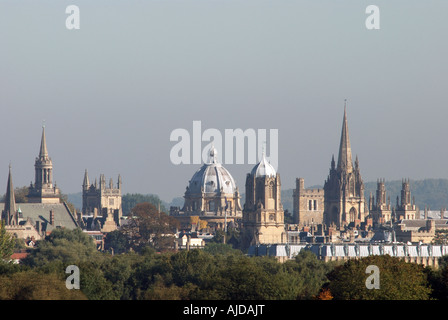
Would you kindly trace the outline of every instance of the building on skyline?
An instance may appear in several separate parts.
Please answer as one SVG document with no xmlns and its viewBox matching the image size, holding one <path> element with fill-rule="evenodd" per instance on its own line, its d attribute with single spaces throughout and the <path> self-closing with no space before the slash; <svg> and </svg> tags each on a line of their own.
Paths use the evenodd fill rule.
<svg viewBox="0 0 448 320">
<path fill-rule="evenodd" d="M 309 226 L 318 225 L 323 223 L 324 201 L 325 197 L 324 193 L 324 189 L 313 189 L 305 188 L 304 178 L 296 178 L 296 187 L 293 191 L 293 215 L 294 223 L 303 226 Z"/>
<path fill-rule="evenodd" d="M 82 186 L 82 219 L 87 230 L 100 230 L 104 232 L 110 232 L 115 230 L 121 225 L 122 211 L 122 180 L 121 175 L 118 175 L 118 179 L 116 187 L 114 186 L 112 178 L 109 181 L 109 185 L 106 185 L 106 179 L 104 174 L 100 174 L 99 186 L 95 177 L 95 183 L 91 184 L 90 183 L 88 172 L 86 168 Z"/>
<path fill-rule="evenodd" d="M 286 243 L 286 238 L 284 216 L 283 206 L 281 200 L 281 184 L 280 175 L 267 160 L 263 151 L 262 159 L 258 164 L 254 166 L 251 172 L 247 174 L 246 181 L 246 199 L 243 211 L 242 234 L 243 242 L 242 247 L 248 247 L 252 245 L 274 243 Z"/>
<path fill-rule="evenodd" d="M 28 202 L 24 203 L 16 203 L 13 184 L 11 164 L 9 167 L 8 179 L 5 197 L 4 207 L 1 218 L 5 224 L 6 230 L 17 238 L 21 238 L 27 240 L 39 240 L 43 238 L 56 228 L 64 228 L 73 229 L 79 227 L 76 217 L 76 213 L 72 213 L 66 203 L 60 200 L 60 191 L 53 183 L 52 179 L 53 175 L 53 165 L 48 153 L 46 139 L 45 128 L 43 126 L 39 155 L 35 160 L 35 182 L 30 185 L 27 196 Z"/>
<path fill-rule="evenodd" d="M 324 185 L 325 200 L 324 217 L 324 222 L 326 226 L 334 226 L 337 228 L 341 228 L 345 226 L 354 227 L 359 226 L 363 222 L 368 211 L 365 205 L 364 190 L 364 184 L 360 172 L 359 162 L 357 156 L 354 165 L 352 159 L 352 153 L 349 136 L 346 107 L 344 107 L 344 112 L 341 136 L 337 166 L 336 167 L 333 155 L 330 171 L 327 179 Z"/>
<path fill-rule="evenodd" d="M 201 166 L 194 174 L 189 182 L 184 195 L 185 200 L 182 209 L 175 207 L 170 207 L 170 215 L 174 216 L 180 223 L 182 229 L 189 228 L 193 217 L 199 217 L 199 219 L 206 222 L 208 227 L 214 230 L 220 229 L 224 230 L 227 226 L 232 225 L 236 227 L 240 222 L 242 215 L 239 190 L 231 174 L 218 160 L 216 148 L 212 146 L 209 151 L 208 161 Z"/>
<path fill-rule="evenodd" d="M 391 221 L 393 217 L 392 215 L 393 211 L 390 201 L 390 196 L 387 196 L 387 193 L 385 185 L 385 179 L 378 179 L 377 184 L 376 197 L 370 193 L 369 202 L 369 211 L 372 218 L 373 225 L 378 225 L 387 223 Z"/>
<path fill-rule="evenodd" d="M 53 182 L 53 164 L 51 158 L 49 157 L 46 140 L 45 130 L 45 126 L 42 126 L 42 132 L 41 143 L 38 157 L 36 157 L 35 162 L 35 182 L 30 184 L 28 196 L 28 202 L 33 203 L 60 203 L 60 191 Z"/>
</svg>

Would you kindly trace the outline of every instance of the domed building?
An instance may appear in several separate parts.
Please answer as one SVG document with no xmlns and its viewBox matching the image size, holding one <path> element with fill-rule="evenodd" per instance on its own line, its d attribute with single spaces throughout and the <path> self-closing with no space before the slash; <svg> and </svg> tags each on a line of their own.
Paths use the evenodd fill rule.
<svg viewBox="0 0 448 320">
<path fill-rule="evenodd" d="M 284 223 L 284 215 L 283 206 L 281 202 L 281 185 L 280 176 L 266 158 L 264 152 L 261 161 L 247 174 L 246 183 L 246 199 L 243 212 L 243 246 L 246 247 L 253 245 L 265 244 L 284 243 L 286 238 Z"/>
<path fill-rule="evenodd" d="M 240 202 L 240 195 L 234 179 L 227 169 L 222 166 L 217 159 L 217 151 L 213 146 L 209 152 L 209 157 L 207 163 L 204 163 L 195 173 L 189 182 L 184 196 L 185 200 L 183 208 L 179 211 L 174 208 L 170 208 L 171 215 L 175 216 L 180 222 L 182 227 L 187 227 L 192 221 L 191 216 L 198 216 L 200 220 L 207 222 L 207 226 L 216 229 L 223 229 L 230 223 L 235 224 L 242 216 L 242 210 Z"/>
</svg>

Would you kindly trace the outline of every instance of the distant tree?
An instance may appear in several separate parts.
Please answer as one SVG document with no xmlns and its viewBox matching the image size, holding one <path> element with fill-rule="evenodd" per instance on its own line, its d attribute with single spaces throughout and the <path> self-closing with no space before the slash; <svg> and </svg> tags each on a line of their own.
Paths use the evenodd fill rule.
<svg viewBox="0 0 448 320">
<path fill-rule="evenodd" d="M 327 274 L 334 268 L 334 264 L 330 262 L 326 262 L 319 260 L 315 254 L 307 250 L 301 250 L 297 256 L 294 259 L 286 261 L 283 265 L 283 267 L 290 276 L 290 281 L 294 284 L 291 288 L 291 295 L 293 295 L 295 299 L 311 299 L 318 295 L 321 288 L 328 281 Z"/>
<path fill-rule="evenodd" d="M 127 223 L 121 229 L 130 241 L 130 247 L 137 251 L 146 246 L 150 246 L 158 250 L 164 250 L 173 248 L 174 238 L 174 233 L 179 227 L 179 221 L 163 212 L 161 212 L 151 203 L 146 202 L 137 204 L 132 210 L 132 217 L 128 218 Z"/>
<path fill-rule="evenodd" d="M 27 194 L 28 196 L 29 191 L 29 187 L 27 186 L 22 186 L 24 187 L 19 187 L 15 188 L 14 193 L 16 203 L 27 203 L 28 201 Z"/>
<path fill-rule="evenodd" d="M 55 273 L 48 274 L 42 273 L 32 270 L 28 271 L 23 271 L 0 276 L 0 300 L 85 300 L 86 296 L 79 290 L 70 290 L 66 288 L 65 279 L 63 279 Z"/>
<path fill-rule="evenodd" d="M 133 194 L 129 194 L 129 193 L 122 196 L 122 207 L 123 215 L 127 216 L 131 213 L 132 209 L 138 204 L 147 202 L 152 204 L 157 208 L 158 208 L 160 204 L 160 211 L 164 212 L 168 212 L 162 201 L 157 195 L 147 194 L 147 195 L 135 193 Z"/>
<path fill-rule="evenodd" d="M 44 240 L 38 241 L 37 245 L 23 261 L 24 264 L 33 267 L 41 267 L 51 262 L 58 262 L 64 265 L 76 264 L 81 261 L 87 261 L 99 258 L 99 253 L 96 248 L 93 238 L 88 235 L 78 228 L 71 230 L 63 228 L 54 229 Z"/>
<path fill-rule="evenodd" d="M 129 249 L 129 245 L 127 236 L 122 232 L 118 230 L 116 230 L 108 233 L 107 234 L 104 242 L 105 250 L 110 251 L 114 250 L 113 251 L 114 254 L 120 254 L 125 252 Z"/>
<path fill-rule="evenodd" d="M 3 220 L 0 220 L 0 259 L 7 259 L 13 254 L 15 245 L 16 245 L 16 241 L 14 237 L 6 231 L 5 225 Z"/>
<path fill-rule="evenodd" d="M 363 258 L 354 260 L 350 260 L 340 266 L 335 267 L 333 271 L 328 274 L 329 283 L 326 287 L 329 289 L 335 300 L 426 300 L 430 298 L 431 291 L 428 280 L 427 274 L 423 266 L 415 263 L 408 263 L 398 258 L 386 255 L 380 256 L 370 256 Z M 371 265 L 379 267 L 379 289 L 368 289 L 365 284 L 369 274 L 366 274 L 366 268 Z"/>
</svg>

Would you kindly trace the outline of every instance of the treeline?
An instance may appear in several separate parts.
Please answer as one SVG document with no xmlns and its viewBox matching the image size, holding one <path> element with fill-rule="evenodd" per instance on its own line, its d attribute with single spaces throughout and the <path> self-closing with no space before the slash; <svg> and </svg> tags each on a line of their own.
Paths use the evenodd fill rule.
<svg viewBox="0 0 448 320">
<path fill-rule="evenodd" d="M 92 238 L 78 229 L 73 230 L 57 229 L 38 244 L 20 264 L 0 262 L 0 299 L 42 299 L 137 300 L 331 300 L 411 300 L 448 299 L 448 263 L 442 259 L 440 269 L 435 270 L 388 256 L 373 256 L 341 263 L 320 261 L 312 252 L 303 250 L 293 259 L 282 263 L 271 257 L 249 257 L 227 244 L 219 243 L 210 243 L 203 249 L 157 252 L 150 243 L 136 251 L 129 250 L 121 254 L 97 251 Z M 64 272 L 70 264 L 79 267 L 80 289 L 67 289 L 64 284 L 69 275 Z M 367 289 L 366 284 L 368 276 L 365 269 L 372 265 L 377 266 L 379 271 L 379 289 Z"/>
<path fill-rule="evenodd" d="M 437 271 L 388 256 L 374 256 L 339 264 L 320 261 L 311 251 L 302 251 L 294 259 L 281 263 L 271 257 L 249 257 L 225 244 L 212 243 L 201 249 L 186 251 L 158 253 L 150 246 L 138 253 L 131 252 L 115 255 L 97 251 L 90 237 L 79 230 L 68 230 L 58 229 L 40 243 L 20 265 L 2 262 L 0 266 L 0 299 L 79 299 L 102 300 L 291 300 L 303 299 L 368 300 L 374 299 L 409 300 L 447 299 L 448 269 L 445 264 Z M 65 289 L 65 281 L 68 276 L 65 272 L 68 265 L 77 265 L 80 271 L 80 289 Z M 377 265 L 380 271 L 380 289 L 367 289 L 365 284 L 368 275 L 365 271 L 368 265 Z"/>
<path fill-rule="evenodd" d="M 324 262 L 311 252 L 303 249 L 295 258 L 282 263 L 271 257 L 250 257 L 224 241 L 223 235 L 201 249 L 174 251 L 173 246 L 173 230 L 177 228 L 177 221 L 149 203 L 141 203 L 134 207 L 125 227 L 108 234 L 105 240 L 106 251 L 98 251 L 92 237 L 80 230 L 56 229 L 36 246 L 20 264 L 6 262 L 12 252 L 14 241 L 2 225 L 0 232 L 0 276 L 0 299 L 36 299 L 145 300 L 331 300 L 428 300 L 433 299 L 448 300 L 448 258 L 440 259 L 440 268 L 436 270 L 388 256 L 374 256 L 343 262 Z M 66 289 L 65 284 L 67 277 L 66 268 L 72 265 L 79 267 L 80 289 Z M 368 289 L 366 285 L 369 275 L 365 272 L 370 265 L 378 268 L 379 289 Z M 233 230 L 226 235 L 225 239 L 238 239 Z"/>
</svg>

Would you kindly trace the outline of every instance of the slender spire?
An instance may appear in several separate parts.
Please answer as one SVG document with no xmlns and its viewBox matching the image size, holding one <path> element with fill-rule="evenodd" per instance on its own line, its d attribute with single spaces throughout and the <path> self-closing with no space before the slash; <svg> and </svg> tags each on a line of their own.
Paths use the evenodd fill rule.
<svg viewBox="0 0 448 320">
<path fill-rule="evenodd" d="M 88 189 L 90 187 L 89 176 L 88 178 L 88 173 L 87 169 L 85 169 L 85 173 L 84 177 L 83 184 L 84 189 Z"/>
<path fill-rule="evenodd" d="M 346 103 L 345 99 L 344 111 L 343 122 L 341 136 L 339 152 L 338 161 L 338 171 L 342 171 L 351 172 L 353 169 L 352 155 L 349 136 L 347 120 Z"/>
<path fill-rule="evenodd" d="M 13 225 L 17 224 L 16 213 L 16 205 L 15 200 L 14 189 L 12 180 L 11 165 L 9 165 L 9 172 L 6 192 L 5 199 L 4 211 L 7 219 L 7 224 L 9 225 Z"/>
<path fill-rule="evenodd" d="M 44 157 L 48 157 L 48 154 L 46 142 L 45 129 L 45 125 L 43 125 L 42 128 L 42 134 L 40 150 L 39 156 L 40 158 Z"/>
</svg>

